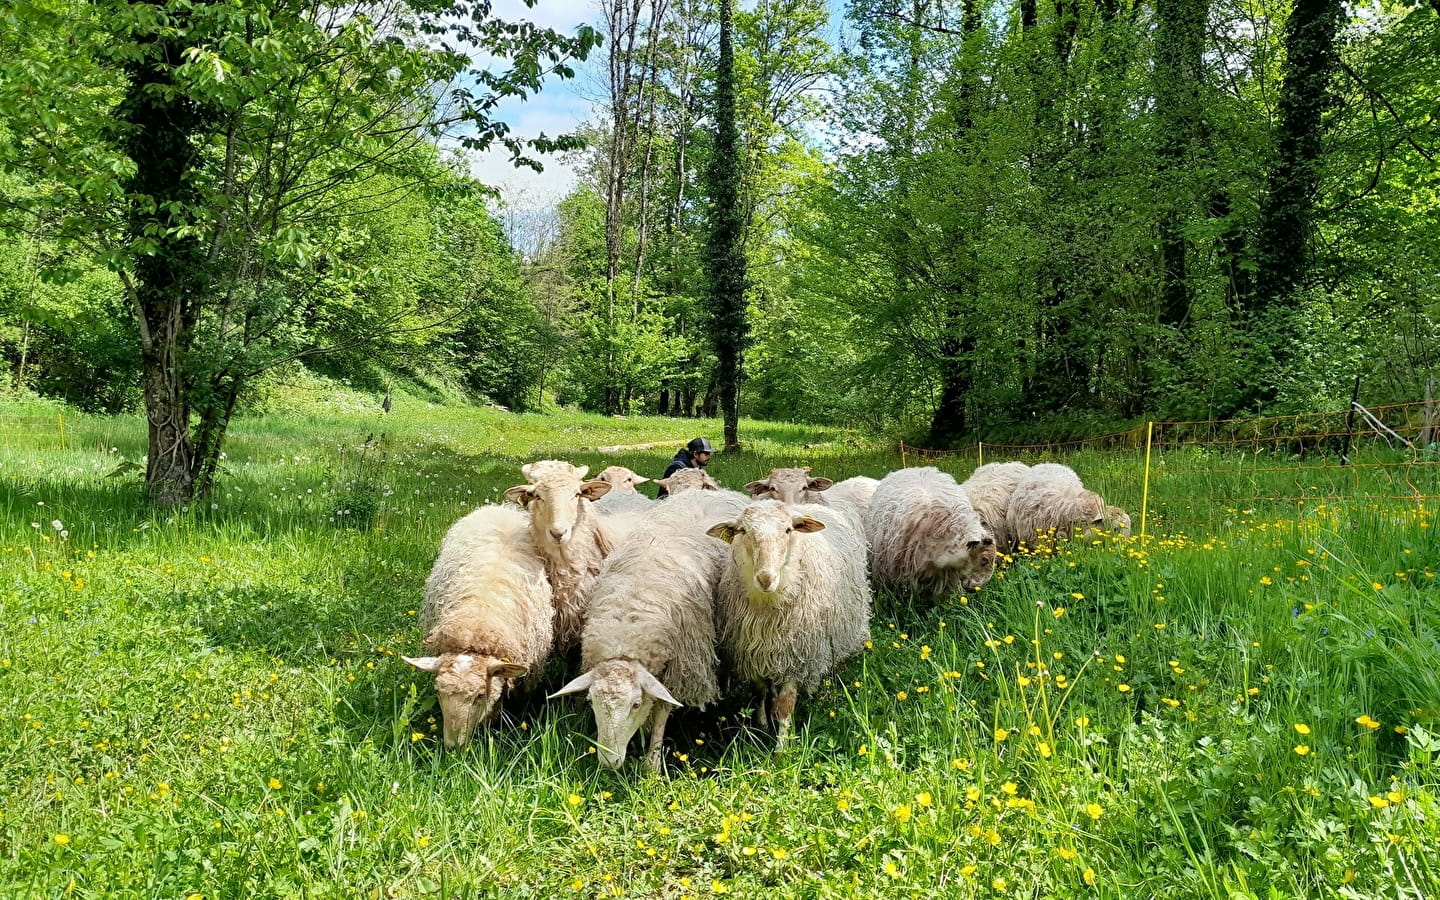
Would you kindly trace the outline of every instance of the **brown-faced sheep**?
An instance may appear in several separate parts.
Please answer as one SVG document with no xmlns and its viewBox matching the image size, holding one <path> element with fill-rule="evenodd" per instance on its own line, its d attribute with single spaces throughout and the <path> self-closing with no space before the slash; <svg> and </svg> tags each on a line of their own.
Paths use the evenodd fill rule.
<svg viewBox="0 0 1440 900">
<path fill-rule="evenodd" d="M 1007 513 L 1007 528 L 1015 541 L 1033 548 L 1050 546 L 1055 540 L 1070 538 L 1077 527 L 1084 533 L 1102 527 L 1108 518 L 1123 531 L 1128 530 L 1129 517 L 1117 507 L 1108 507 L 1098 494 L 1085 488 L 1079 476 L 1070 468 L 1061 464 L 1047 463 L 1031 467 L 1019 481 L 1011 498 Z"/>
<path fill-rule="evenodd" d="M 455 523 L 446 534 L 426 585 L 420 623 L 426 628 L 425 649 L 436 655 L 404 659 L 419 670 L 434 673 L 442 712 L 444 745 L 451 750 L 463 746 L 476 725 L 491 721 L 498 712 L 502 696 L 515 679 L 540 671 L 550 653 L 553 631 L 552 593 L 543 561 L 530 536 L 530 516 L 512 507 L 488 506 L 476 510 Z"/>
<path fill-rule="evenodd" d="M 649 721 L 647 766 L 654 771 L 660 767 L 664 728 L 672 706 L 688 705 L 703 708 L 718 698 L 714 602 L 718 581 L 729 556 L 729 547 L 699 530 L 701 523 L 739 514 L 745 499 L 734 492 L 692 491 L 658 505 L 646 522 L 629 535 L 606 561 L 595 587 L 582 639 L 582 674 L 551 696 L 587 691 L 596 722 L 599 762 L 609 768 L 618 768 L 624 761 L 631 737 Z"/>
<path fill-rule="evenodd" d="M 1029 468 L 1026 464 L 1018 462 L 1000 462 L 987 464 L 977 468 L 961 486 L 982 522 L 994 535 L 998 546 L 1002 552 L 1013 552 L 1015 540 L 1007 525 L 1007 514 L 1011 497 L 1017 485 Z"/>
<path fill-rule="evenodd" d="M 811 503 L 790 507 L 771 499 L 754 502 L 736 517 L 712 526 L 707 533 L 731 544 L 731 555 L 717 595 L 717 621 L 723 654 L 737 678 L 762 687 L 761 714 L 762 722 L 766 693 L 773 693 L 772 715 L 778 725 L 777 750 L 785 746 L 799 690 L 810 693 L 845 660 L 860 651 L 869 635 L 871 592 L 866 573 L 864 535 L 852 512 Z"/>
<path fill-rule="evenodd" d="M 984 527 L 964 491 L 951 476 L 932 467 L 907 468 L 889 474 L 878 484 L 864 525 L 870 547 L 871 569 L 877 588 L 912 589 L 937 601 L 957 589 L 978 590 L 993 576 L 996 549 L 993 534 Z"/>
</svg>

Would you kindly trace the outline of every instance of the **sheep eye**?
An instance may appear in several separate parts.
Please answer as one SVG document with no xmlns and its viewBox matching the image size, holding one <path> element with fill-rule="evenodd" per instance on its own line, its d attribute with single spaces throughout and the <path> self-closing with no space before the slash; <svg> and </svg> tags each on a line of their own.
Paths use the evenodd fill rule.
<svg viewBox="0 0 1440 900">
<path fill-rule="evenodd" d="M 638 709 L 642 702 L 638 699 L 633 702 L 631 706 L 632 710 Z"/>
</svg>

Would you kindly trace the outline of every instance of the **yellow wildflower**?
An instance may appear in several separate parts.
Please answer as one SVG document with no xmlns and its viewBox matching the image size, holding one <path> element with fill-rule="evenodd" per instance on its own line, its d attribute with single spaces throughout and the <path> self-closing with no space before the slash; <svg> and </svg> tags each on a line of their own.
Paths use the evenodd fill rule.
<svg viewBox="0 0 1440 900">
<path fill-rule="evenodd" d="M 1082 877 L 1085 883 L 1090 886 L 1094 886 L 1096 882 L 1096 873 L 1092 867 L 1087 867 L 1083 872 Z"/>
<path fill-rule="evenodd" d="M 1308 724 L 1300 723 L 1295 723 L 1293 727 L 1300 735 L 1309 735 L 1311 732 L 1311 728 Z"/>
<path fill-rule="evenodd" d="M 1102 815 L 1104 811 L 1103 807 L 1100 804 L 1091 802 L 1085 808 L 1086 813 L 1094 820 L 1098 820 Z"/>
</svg>

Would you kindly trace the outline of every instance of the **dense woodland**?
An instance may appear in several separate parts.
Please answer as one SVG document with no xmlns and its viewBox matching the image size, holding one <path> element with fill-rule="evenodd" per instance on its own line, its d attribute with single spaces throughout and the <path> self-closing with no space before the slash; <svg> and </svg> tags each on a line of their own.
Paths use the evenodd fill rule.
<svg viewBox="0 0 1440 900">
<path fill-rule="evenodd" d="M 0 376 L 6 390 L 38 392 L 98 410 L 149 409 L 152 446 L 187 446 L 172 499 L 206 491 L 231 413 L 264 403 L 266 385 L 307 370 L 375 389 L 391 384 L 530 410 L 559 404 L 612 413 L 717 414 L 736 383 L 741 413 L 923 432 L 935 442 L 1021 433 L 1080 434 L 1144 416 L 1200 418 L 1344 406 L 1359 376 L 1368 402 L 1419 398 L 1440 367 L 1440 4 L 1257 0 L 852 0 L 837 23 L 824 0 L 599 0 L 592 25 L 568 35 L 492 18 L 488 6 L 399 0 L 336 6 L 297 1 L 7 0 L 0 15 Z M 509 210 L 467 174 L 465 153 L 503 143 L 523 165 L 570 153 L 583 178 L 552 210 Z M 496 103 L 576 74 L 602 87 L 590 121 L 576 134 L 521 143 L 494 116 Z"/>
</svg>

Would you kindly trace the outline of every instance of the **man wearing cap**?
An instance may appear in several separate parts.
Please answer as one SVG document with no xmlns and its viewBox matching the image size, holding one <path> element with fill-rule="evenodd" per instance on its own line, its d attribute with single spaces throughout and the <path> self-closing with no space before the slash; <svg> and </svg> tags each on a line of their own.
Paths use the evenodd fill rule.
<svg viewBox="0 0 1440 900">
<path fill-rule="evenodd" d="M 686 447 L 677 452 L 670 464 L 666 469 L 662 478 L 667 478 L 678 470 L 688 468 L 705 468 L 710 460 L 713 452 L 713 448 L 707 439 L 698 437 L 689 441 Z M 658 497 L 663 498 L 669 494 L 661 484 L 658 491 Z"/>
</svg>

